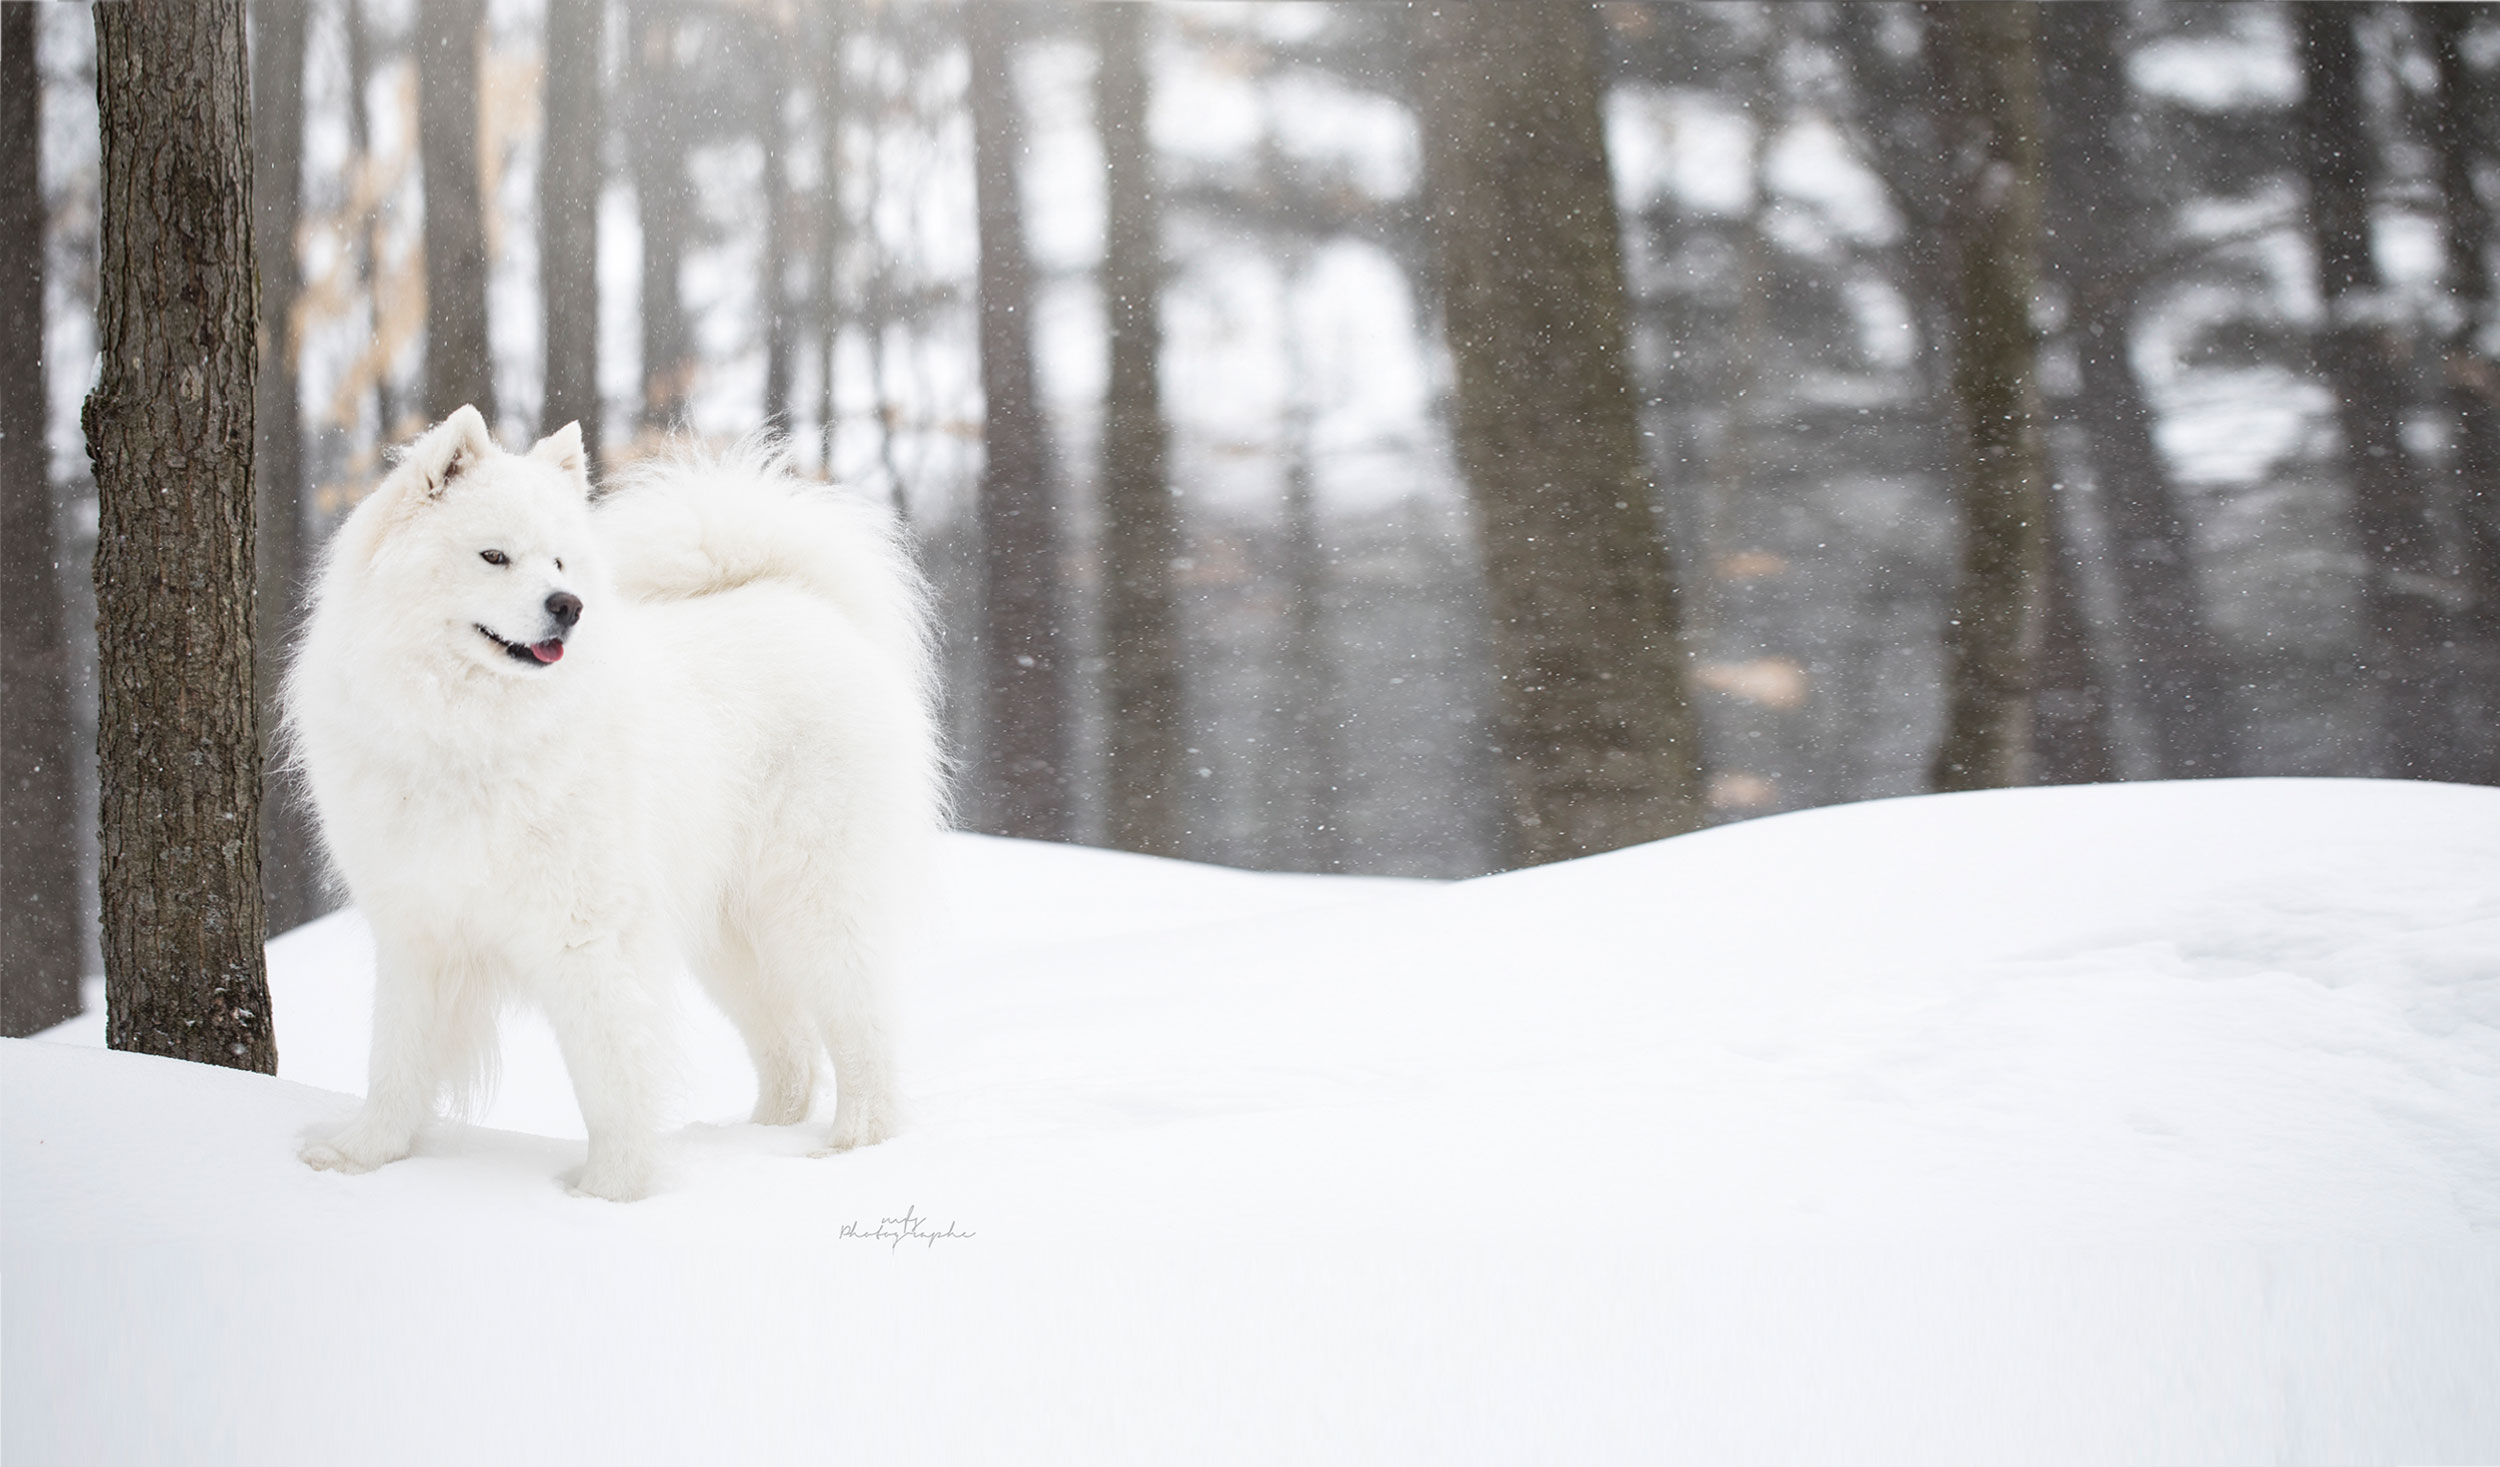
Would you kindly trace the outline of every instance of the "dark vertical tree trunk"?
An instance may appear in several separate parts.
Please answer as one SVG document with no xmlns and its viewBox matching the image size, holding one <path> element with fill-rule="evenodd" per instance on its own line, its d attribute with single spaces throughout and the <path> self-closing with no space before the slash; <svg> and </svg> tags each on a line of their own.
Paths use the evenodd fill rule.
<svg viewBox="0 0 2500 1467">
<path fill-rule="evenodd" d="M 1275 661 L 1284 680 L 1286 805 L 1298 867 L 1332 873 L 1343 868 L 1346 850 L 1341 786 L 1345 778 L 1339 735 L 1340 712 L 1335 661 L 1330 643 L 1327 597 L 1328 568 L 1313 480 L 1310 412 L 1300 407 L 1290 412 L 1287 426 L 1284 521 L 1285 567 L 1289 592 L 1286 635 Z"/>
<path fill-rule="evenodd" d="M 40 182 L 40 76 L 36 59 L 37 6 L 0 4 L 0 637 L 0 874 L 0 1035 L 25 1036 L 75 1015 L 80 1007 L 69 662 L 45 431 L 44 314 L 45 213 Z"/>
<path fill-rule="evenodd" d="M 2080 584 L 2080 565 L 2061 490 L 2053 490 L 2044 507 L 2044 618 L 2035 715 L 2036 773 L 2041 784 L 2106 783 L 2119 778 L 2112 746 L 2110 708 Z"/>
<path fill-rule="evenodd" d="M 2457 434 L 2453 473 L 2468 588 L 2473 599 L 2462 637 L 2467 664 L 2465 759 L 2454 772 L 2477 782 L 2500 784 L 2500 362 L 2487 345 L 2500 333 L 2500 301 L 2495 300 L 2490 262 L 2495 233 L 2491 207 L 2477 187 L 2477 171 L 2492 165 L 2499 148 L 2488 85 L 2466 58 L 2466 34 L 2488 6 L 2434 5 L 2419 10 L 2429 25 L 2441 85 L 2436 123 L 2449 288 L 2458 308 L 2443 348 L 2444 383 Z"/>
<path fill-rule="evenodd" d="M 641 0 L 631 11 L 630 31 L 633 102 L 627 141 L 635 179 L 642 250 L 640 293 L 643 390 L 639 426 L 646 431 L 669 429 L 682 417 L 692 374 L 690 339 L 678 286 L 692 197 L 680 103 L 676 50 L 678 17 L 672 0 Z"/>
<path fill-rule="evenodd" d="M 1106 165 L 1107 225 L 1101 280 L 1108 320 L 1110 366 L 1101 441 L 1100 500 L 1104 539 L 1106 692 L 1111 713 L 1108 758 L 1109 843 L 1125 849 L 1170 856 L 1185 852 L 1184 707 L 1174 563 L 1181 542 L 1176 502 L 1168 478 L 1168 430 L 1160 396 L 1161 207 L 1146 119 L 1149 94 L 1147 27 L 1155 11 L 1143 5 L 1093 6 L 1099 59 L 1094 98 Z"/>
<path fill-rule="evenodd" d="M 1006 835 L 1062 841 L 1071 834 L 1069 790 L 1070 712 L 1063 644 L 1062 544 L 1055 469 L 1047 422 L 1038 399 L 1033 354 L 1032 272 L 1026 249 L 1019 174 L 1024 154 L 1023 128 L 1014 80 L 1011 8 L 1000 0 L 973 0 L 966 15 L 981 257 L 978 281 L 985 457 L 979 504 L 984 584 L 982 655 L 985 730 L 980 786 L 991 829 Z"/>
<path fill-rule="evenodd" d="M 486 303 L 487 254 L 478 165 L 478 72 L 483 16 L 482 0 L 433 0 L 418 10 L 419 138 L 424 188 L 424 240 L 427 289 L 426 414 L 438 422 L 463 405 L 475 405 L 491 424 L 495 420 Z"/>
<path fill-rule="evenodd" d="M 98 380 L 84 418 L 101 510 L 96 560 L 103 921 L 110 1045 L 271 1073 L 276 1060 L 265 977 L 259 849 L 260 761 L 253 673 L 253 432 L 256 355 L 248 61 L 242 0 L 199 0 L 187 5 L 113 4 L 95 7 L 102 170 Z"/>
<path fill-rule="evenodd" d="M 1962 523 L 1959 577 L 1945 634 L 1947 705 L 1944 737 L 1931 767 L 1931 785 L 1941 791 L 2024 784 L 2033 778 L 2033 700 L 2043 622 L 2047 480 L 2031 313 L 2038 266 L 2042 161 L 2034 32 L 2037 6 L 2026 3 L 1942 3 L 1923 6 L 1931 36 L 1939 40 L 1947 94 L 1948 157 L 1957 165 L 1945 218 L 1955 289 L 1951 379 L 1962 444 L 1956 484 Z"/>
<path fill-rule="evenodd" d="M 2403 367 L 2411 352 L 2394 325 L 2377 317 L 2385 295 L 2373 252 L 2369 194 L 2375 154 L 2366 131 L 2354 7 L 2306 0 L 2296 7 L 2305 86 L 2298 143 L 2309 192 L 2307 222 L 2327 318 L 2314 340 L 2318 364 L 2334 394 L 2353 500 L 2352 523 L 2357 547 L 2366 566 L 2364 672 L 2380 698 L 2383 771 L 2400 778 L 2453 777 L 2453 663 L 2443 652 L 2452 628 L 2439 596 L 2438 542 L 2429 491 L 2401 441 L 2406 402 Z"/>
<path fill-rule="evenodd" d="M 343 0 L 351 102 L 348 112 L 350 137 L 355 157 L 365 161 L 374 158 L 368 106 L 377 62 L 364 9 L 367 0 Z M 377 332 L 384 312 L 376 295 L 383 268 L 384 202 L 371 199 L 359 224 L 362 243 L 358 256 L 359 282 L 373 306 L 371 313 Z M 373 369 L 377 434 L 385 443 L 403 434 L 405 410 L 386 362 Z"/>
<path fill-rule="evenodd" d="M 792 85 L 791 45 L 796 39 L 786 18 L 769 12 L 756 20 L 767 95 L 759 99 L 758 129 L 766 161 L 765 180 L 766 225 L 762 298 L 767 373 L 764 413 L 785 426 L 794 419 L 797 351 L 792 280 L 797 204 L 792 164 L 793 139 L 783 105 Z"/>
<path fill-rule="evenodd" d="M 571 421 L 580 423 L 585 450 L 594 465 L 600 460 L 602 417 L 599 383 L 599 204 L 605 180 L 602 151 L 604 42 L 607 0 L 549 0 L 546 36 L 544 147 L 539 180 L 542 289 L 545 318 L 546 370 L 541 432 L 553 432 Z"/>
<path fill-rule="evenodd" d="M 255 0 L 252 7 L 255 246 L 261 264 L 260 353 L 254 473 L 256 488 L 256 685 L 264 753 L 276 729 L 278 688 L 308 577 L 309 554 L 304 526 L 305 476 L 294 317 L 303 277 L 295 244 L 301 200 L 307 0 Z M 300 784 L 282 776 L 266 778 L 263 795 L 262 878 L 269 931 L 284 932 L 322 913 L 322 904 L 310 816 Z"/>
<path fill-rule="evenodd" d="M 2106 514 L 2122 614 L 2120 619 L 2130 690 L 2146 714 L 2158 772 L 2172 778 L 2229 775 L 2237 765 L 2235 711 L 2198 576 L 2193 537 L 2174 484 L 2153 437 L 2153 413 L 2133 368 L 2134 280 L 2143 243 L 2155 234 L 2119 130 L 2133 109 L 2119 39 L 2125 7 L 2107 0 L 2042 5 L 2042 92 L 2048 118 L 2048 214 L 2053 226 L 2050 254 L 2070 300 L 2068 332 L 2081 377 L 2070 408 L 2087 438 L 2093 479 Z"/>
<path fill-rule="evenodd" d="M 843 316 L 841 261 L 846 231 L 842 188 L 846 105 L 844 82 L 846 9 L 837 6 L 811 11 L 809 43 L 816 58 L 817 143 L 819 150 L 818 184 L 814 204 L 816 237 L 810 261 L 812 312 L 823 362 L 819 391 L 819 431 L 825 477 L 834 478 L 838 428 L 838 355 Z"/>
<path fill-rule="evenodd" d="M 1456 368 L 1454 438 L 1475 504 L 1489 596 L 1511 861 L 1531 864 L 1578 856 L 1692 830 L 1702 819 L 1697 737 L 1687 692 L 1675 589 L 1644 461 L 1627 349 L 1627 304 L 1618 221 L 1600 115 L 1595 11 L 1577 0 L 1517 0 L 1516 4 L 1443 6 L 1422 16 L 1422 109 L 1447 337 Z"/>
</svg>

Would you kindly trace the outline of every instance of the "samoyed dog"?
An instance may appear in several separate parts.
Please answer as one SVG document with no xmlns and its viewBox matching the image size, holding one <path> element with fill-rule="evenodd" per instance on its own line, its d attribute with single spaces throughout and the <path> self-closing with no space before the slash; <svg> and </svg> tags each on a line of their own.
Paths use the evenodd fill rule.
<svg viewBox="0 0 2500 1467">
<path fill-rule="evenodd" d="M 359 1173 L 403 1157 L 440 1108 L 468 1104 L 492 1082 L 502 1009 L 532 1003 L 552 1021 L 589 1134 L 586 1165 L 567 1178 L 574 1192 L 627 1201 L 653 1189 L 675 1055 L 669 1018 L 677 974 L 690 967 L 744 1035 L 758 1074 L 757 1123 L 804 1122 L 828 1057 L 837 1093 L 827 1152 L 878 1143 L 897 1125 L 885 992 L 943 813 L 924 589 L 884 512 L 793 477 L 770 446 L 678 455 L 626 471 L 594 501 L 577 426 L 512 455 L 467 406 L 420 438 L 333 537 L 284 699 L 289 756 L 308 781 L 325 847 L 375 933 L 378 961 L 368 1098 L 350 1124 L 301 1151 L 311 1166 Z"/>
</svg>

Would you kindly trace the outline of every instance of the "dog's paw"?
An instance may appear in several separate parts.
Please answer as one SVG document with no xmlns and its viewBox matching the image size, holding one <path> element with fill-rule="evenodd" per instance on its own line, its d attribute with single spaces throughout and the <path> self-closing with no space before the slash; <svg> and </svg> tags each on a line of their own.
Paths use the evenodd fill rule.
<svg viewBox="0 0 2500 1467">
<path fill-rule="evenodd" d="M 751 1115 L 751 1124 L 759 1126 L 785 1126 L 803 1123 L 808 1118 L 809 1106 L 805 1098 L 794 1101 L 787 1097 L 761 1097 Z"/>
<path fill-rule="evenodd" d="M 562 1179 L 569 1195 L 618 1202 L 633 1202 L 649 1196 L 656 1189 L 656 1169 L 646 1162 L 632 1163 L 607 1159 L 593 1161 L 565 1174 Z"/>
<path fill-rule="evenodd" d="M 355 1174 L 368 1172 L 407 1155 L 410 1148 L 405 1144 L 394 1147 L 374 1144 L 346 1133 L 334 1137 L 307 1139 L 299 1149 L 299 1158 L 313 1169 Z"/>
<path fill-rule="evenodd" d="M 815 1157 L 833 1156 L 880 1143 L 892 1137 L 897 1129 L 889 1113 L 883 1109 L 844 1105 L 839 1109 L 826 1145 L 810 1154 Z"/>
</svg>

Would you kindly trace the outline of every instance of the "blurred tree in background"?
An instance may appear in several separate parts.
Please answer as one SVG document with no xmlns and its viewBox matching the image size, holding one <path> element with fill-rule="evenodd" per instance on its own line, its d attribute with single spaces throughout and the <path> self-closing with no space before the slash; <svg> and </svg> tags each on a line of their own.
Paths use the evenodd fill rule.
<svg viewBox="0 0 2500 1467">
<path fill-rule="evenodd" d="M 18 1036 L 50 1026 L 79 1012 L 78 873 L 70 696 L 70 649 L 58 572 L 59 544 L 45 448 L 44 301 L 46 279 L 43 199 L 40 173 L 41 97 L 35 50 L 36 12 L 32 6 L 0 7 L 0 606 L 5 612 L 5 656 L 0 663 L 0 858 L 0 1032 Z"/>
</svg>

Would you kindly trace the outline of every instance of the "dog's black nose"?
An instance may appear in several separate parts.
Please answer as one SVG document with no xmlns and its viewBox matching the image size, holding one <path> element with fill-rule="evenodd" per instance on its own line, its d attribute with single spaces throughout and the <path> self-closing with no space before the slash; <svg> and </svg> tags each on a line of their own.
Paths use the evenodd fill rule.
<svg viewBox="0 0 2500 1467">
<path fill-rule="evenodd" d="M 579 619 L 584 608 L 580 598 L 568 592 L 560 592 L 549 595 L 545 603 L 546 610 L 560 626 L 569 630 Z"/>
</svg>

